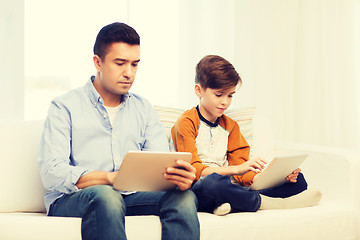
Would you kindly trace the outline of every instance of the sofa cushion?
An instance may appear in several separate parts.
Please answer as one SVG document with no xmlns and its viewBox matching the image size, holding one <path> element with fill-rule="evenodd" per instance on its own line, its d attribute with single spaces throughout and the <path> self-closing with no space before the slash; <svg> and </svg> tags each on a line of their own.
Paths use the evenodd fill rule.
<svg viewBox="0 0 360 240">
<path fill-rule="evenodd" d="M 0 206 L 0 212 L 13 212 L 17 211 L 28 212 L 42 212 L 45 210 L 43 200 L 44 189 L 42 186 L 38 170 L 37 157 L 43 125 L 43 121 L 26 121 L 0 120 L 0 130 L 1 134 L 0 145 L 0 150 L 1 154 L 0 161 L 0 187 L 1 191 Z"/>
<path fill-rule="evenodd" d="M 1 134 L 0 147 L 1 154 L 0 163 L 2 167 L 0 169 L 0 185 L 2 192 L 2 198 L 0 198 L 0 212 L 45 212 L 43 200 L 43 195 L 45 191 L 42 185 L 39 174 L 37 159 L 43 124 L 43 120 L 29 121 L 0 120 L 0 130 Z M 238 122 L 241 131 L 245 138 L 252 147 L 253 141 L 253 134 L 252 125 L 255 108 L 241 108 L 228 111 L 226 114 Z M 166 130 L 169 142 L 169 146 L 171 146 L 171 129 L 177 119 L 184 111 L 183 109 L 158 106 L 154 106 Z"/>
<path fill-rule="evenodd" d="M 256 111 L 255 107 L 246 107 L 242 108 L 236 108 L 228 110 L 224 113 L 231 118 L 237 122 L 240 128 L 240 130 L 242 134 L 250 146 L 250 155 L 251 157 L 254 153 L 254 139 L 253 124 L 254 116 Z"/>
</svg>

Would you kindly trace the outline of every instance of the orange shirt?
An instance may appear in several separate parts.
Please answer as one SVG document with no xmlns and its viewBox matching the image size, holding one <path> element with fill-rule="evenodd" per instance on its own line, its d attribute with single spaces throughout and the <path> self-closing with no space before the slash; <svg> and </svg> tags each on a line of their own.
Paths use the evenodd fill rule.
<svg viewBox="0 0 360 240">
<path fill-rule="evenodd" d="M 225 115 L 221 116 L 216 124 L 213 124 L 207 121 L 200 115 L 197 109 L 194 106 L 192 109 L 188 110 L 181 115 L 171 130 L 172 137 L 176 151 L 183 152 L 191 152 L 192 154 L 191 164 L 196 168 L 196 180 L 199 179 L 203 170 L 208 167 L 234 165 L 238 165 L 243 163 L 249 159 L 250 147 L 241 133 L 238 124 L 233 120 Z M 234 175 L 234 178 L 240 183 L 245 186 L 251 186 L 253 178 L 256 173 L 250 171 L 243 175 Z"/>
</svg>

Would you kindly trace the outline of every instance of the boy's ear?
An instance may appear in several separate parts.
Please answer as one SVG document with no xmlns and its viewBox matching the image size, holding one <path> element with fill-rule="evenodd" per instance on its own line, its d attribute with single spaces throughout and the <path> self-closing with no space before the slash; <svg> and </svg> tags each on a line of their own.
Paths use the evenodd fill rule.
<svg viewBox="0 0 360 240">
<path fill-rule="evenodd" d="M 201 91 L 202 88 L 201 88 L 200 84 L 195 84 L 195 94 L 200 98 L 202 96 Z"/>
</svg>

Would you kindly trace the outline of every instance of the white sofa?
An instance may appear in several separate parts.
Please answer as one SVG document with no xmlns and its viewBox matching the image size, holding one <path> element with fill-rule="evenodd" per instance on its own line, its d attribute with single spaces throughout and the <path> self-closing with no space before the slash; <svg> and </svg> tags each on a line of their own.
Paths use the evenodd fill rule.
<svg viewBox="0 0 360 240">
<path fill-rule="evenodd" d="M 350 240 L 359 239 L 359 225 L 358 221 L 359 211 L 358 204 L 360 197 L 355 187 L 359 180 L 357 176 L 360 159 L 358 154 L 345 151 L 314 146 L 286 143 L 273 144 L 264 123 L 256 117 L 254 122 L 252 116 L 254 108 L 236 110 L 228 113 L 238 120 L 242 131 L 254 150 L 253 155 L 266 155 L 270 156 L 276 153 L 293 152 L 306 152 L 310 155 L 301 167 L 310 187 L 317 187 L 321 189 L 323 197 L 319 204 L 313 207 L 287 210 L 265 210 L 254 213 L 235 213 L 224 216 L 217 216 L 206 213 L 199 213 L 199 217 L 201 229 L 201 239 L 275 239 L 302 239 Z M 80 229 L 81 219 L 77 218 L 47 217 L 44 212 L 43 195 L 45 191 L 42 186 L 37 167 L 37 153 L 42 130 L 43 121 L 20 121 L 0 120 L 0 147 L 1 151 L 0 166 L 0 184 L 1 188 L 0 207 L 0 240 L 55 240 L 59 239 L 76 240 L 81 239 Z M 126 217 L 126 231 L 129 239 L 161 239 L 161 229 L 158 217 L 153 216 Z M 155 107 L 165 127 L 169 130 L 178 115 L 183 110 L 169 108 Z"/>
</svg>

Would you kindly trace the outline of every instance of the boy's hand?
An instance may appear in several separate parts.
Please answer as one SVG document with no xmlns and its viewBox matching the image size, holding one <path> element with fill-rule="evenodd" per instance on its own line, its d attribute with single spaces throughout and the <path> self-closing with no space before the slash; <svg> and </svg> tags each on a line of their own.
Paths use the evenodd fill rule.
<svg viewBox="0 0 360 240">
<path fill-rule="evenodd" d="M 175 167 L 171 167 L 167 168 L 165 173 L 164 174 L 165 179 L 177 185 L 179 189 L 183 191 L 187 190 L 191 188 L 192 184 L 196 177 L 195 175 L 196 169 L 189 163 L 185 161 L 181 160 L 177 160 L 176 162 L 177 166 Z"/>
<path fill-rule="evenodd" d="M 297 181 L 298 174 L 302 171 L 300 170 L 302 169 L 298 168 L 297 169 L 292 172 L 292 173 L 288 175 L 286 179 L 288 183 L 289 182 L 296 183 Z"/>
<path fill-rule="evenodd" d="M 238 173 L 236 174 L 242 175 L 250 171 L 257 172 L 259 172 L 264 169 L 265 165 L 267 162 L 261 158 L 257 157 L 258 158 L 253 158 L 240 165 L 238 165 Z"/>
</svg>

